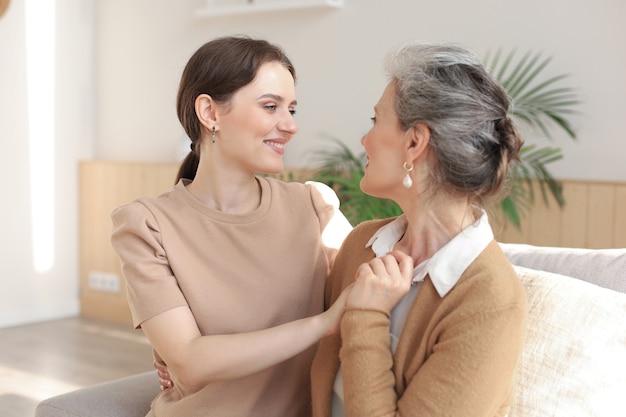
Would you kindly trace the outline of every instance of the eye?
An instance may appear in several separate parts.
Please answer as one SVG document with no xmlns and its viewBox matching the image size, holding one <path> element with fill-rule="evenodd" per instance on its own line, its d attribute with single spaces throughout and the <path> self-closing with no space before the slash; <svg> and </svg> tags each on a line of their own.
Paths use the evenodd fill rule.
<svg viewBox="0 0 626 417">
<path fill-rule="evenodd" d="M 297 112 L 296 109 L 289 109 L 289 113 L 293 116 L 295 116 Z"/>
<path fill-rule="evenodd" d="M 275 112 L 277 108 L 277 105 L 275 104 L 268 104 L 264 106 L 267 110 L 271 112 Z"/>
<path fill-rule="evenodd" d="M 376 121 L 376 117 L 371 117 L 370 119 L 372 123 L 375 123 Z"/>
</svg>

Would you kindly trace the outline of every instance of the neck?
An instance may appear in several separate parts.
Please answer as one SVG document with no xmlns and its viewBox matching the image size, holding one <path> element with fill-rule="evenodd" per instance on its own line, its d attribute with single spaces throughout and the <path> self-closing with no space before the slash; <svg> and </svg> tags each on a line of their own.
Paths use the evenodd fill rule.
<svg viewBox="0 0 626 417">
<path fill-rule="evenodd" d="M 242 214 L 250 212 L 254 210 L 259 206 L 261 199 L 261 188 L 253 173 L 246 173 L 239 171 L 208 166 L 200 163 L 195 178 L 187 187 L 188 191 L 201 202 L 211 208 L 225 213 L 236 214 Z"/>
<path fill-rule="evenodd" d="M 408 222 L 406 232 L 400 241 L 396 244 L 394 248 L 410 255 L 416 265 L 431 257 L 440 249 L 449 242 L 465 228 L 475 222 L 480 216 L 476 209 L 468 205 L 466 201 L 448 201 L 439 203 L 431 202 L 420 207 L 411 207 L 404 211 Z"/>
</svg>

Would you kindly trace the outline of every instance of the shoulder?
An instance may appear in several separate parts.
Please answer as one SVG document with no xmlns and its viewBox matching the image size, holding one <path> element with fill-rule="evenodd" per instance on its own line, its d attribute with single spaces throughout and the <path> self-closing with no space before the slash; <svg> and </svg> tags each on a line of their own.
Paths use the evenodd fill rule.
<svg viewBox="0 0 626 417">
<path fill-rule="evenodd" d="M 293 204 L 305 203 L 310 205 L 310 190 L 303 183 L 297 182 L 289 182 L 270 177 L 258 177 L 258 180 L 262 183 L 262 187 L 270 189 L 271 198 L 273 202 L 277 201 L 281 202 L 284 200 L 290 200 Z"/>
<path fill-rule="evenodd" d="M 335 208 L 339 208 L 340 201 L 336 193 L 332 188 L 325 184 L 320 182 L 314 181 L 308 181 L 304 183 L 310 190 L 313 195 L 319 195 L 323 200 L 326 204 L 330 205 Z"/>
<path fill-rule="evenodd" d="M 166 213 L 175 211 L 183 205 L 177 204 L 174 197 L 175 189 L 155 197 L 146 197 L 140 198 L 132 202 L 121 206 L 113 210 L 110 216 L 113 224 L 114 230 L 120 228 L 142 228 L 147 227 L 152 229 L 156 229 L 160 213 Z"/>
<path fill-rule="evenodd" d="M 372 236 L 382 227 L 396 218 L 380 219 L 365 221 L 355 226 L 347 236 L 344 241 L 337 256 L 336 263 L 345 266 L 355 263 L 359 264 L 374 256 L 374 252 L 367 245 Z"/>
<path fill-rule="evenodd" d="M 136 223 L 142 219 L 150 218 L 153 217 L 149 208 L 149 203 L 148 199 L 141 199 L 125 205 L 123 205 L 115 209 L 111 214 L 111 218 L 114 224 L 115 225 L 123 223 Z"/>
<path fill-rule="evenodd" d="M 313 199 L 321 199 L 324 203 L 339 207 L 339 200 L 335 192 L 328 186 L 322 183 L 313 181 L 308 181 L 304 183 L 295 181 L 289 182 L 270 177 L 260 177 L 268 183 L 275 197 L 292 197 L 296 195 L 303 197 L 309 197 Z"/>
<path fill-rule="evenodd" d="M 136 219 L 144 217 L 154 217 L 157 212 L 162 211 L 166 211 L 181 205 L 176 202 L 176 197 L 178 185 L 175 188 L 162 194 L 157 197 L 145 197 L 139 198 L 132 202 L 121 206 L 112 211 L 111 215 L 112 219 L 132 218 Z"/>
<path fill-rule="evenodd" d="M 289 201 L 289 206 L 294 209 L 301 208 L 311 208 L 316 212 L 318 217 L 327 220 L 332 216 L 333 211 L 339 207 L 339 200 L 336 194 L 331 188 L 324 184 L 317 182 L 308 182 L 304 183 L 298 182 L 287 182 L 269 177 L 262 177 L 269 185 L 272 195 L 272 200 L 278 202 Z"/>
<path fill-rule="evenodd" d="M 370 220 L 362 222 L 355 227 L 350 234 L 346 239 L 346 240 L 354 243 L 363 241 L 363 247 L 380 228 L 398 218 L 396 217 L 390 217 L 392 218 Z"/>
<path fill-rule="evenodd" d="M 508 308 L 515 306 L 525 308 L 526 302 L 526 292 L 520 280 L 513 267 L 499 246 L 496 241 L 492 241 L 468 268 L 459 282 L 458 288 L 475 293 L 482 307 L 477 305 L 477 309 L 481 309 L 488 305 L 495 309 Z"/>
</svg>

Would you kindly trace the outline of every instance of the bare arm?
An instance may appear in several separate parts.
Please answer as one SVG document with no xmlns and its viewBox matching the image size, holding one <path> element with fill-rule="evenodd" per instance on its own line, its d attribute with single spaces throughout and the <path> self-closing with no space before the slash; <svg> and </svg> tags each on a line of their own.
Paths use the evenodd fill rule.
<svg viewBox="0 0 626 417">
<path fill-rule="evenodd" d="M 188 307 L 178 307 L 160 314 L 142 323 L 143 330 L 155 349 L 167 364 L 168 370 L 174 384 L 186 391 L 193 392 L 214 381 L 238 378 L 255 373 L 284 361 L 305 350 L 314 344 L 321 338 L 337 331 L 349 289 L 347 289 L 329 310 L 318 315 L 294 321 L 270 328 L 253 332 L 224 335 L 212 335 L 202 336 Z"/>
</svg>

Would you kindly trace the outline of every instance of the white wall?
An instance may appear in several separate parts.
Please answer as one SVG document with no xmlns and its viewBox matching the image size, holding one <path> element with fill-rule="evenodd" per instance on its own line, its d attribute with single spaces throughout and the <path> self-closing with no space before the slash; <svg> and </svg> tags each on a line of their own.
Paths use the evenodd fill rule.
<svg viewBox="0 0 626 417">
<path fill-rule="evenodd" d="M 574 122 L 580 138 L 576 143 L 560 135 L 553 143 L 563 148 L 566 159 L 553 165 L 553 172 L 562 179 L 626 181 L 626 166 L 622 162 L 626 149 L 621 127 L 626 111 L 626 37 L 626 3 L 621 0 L 529 0 L 525 1 L 499 0 L 452 1 L 432 0 L 347 0 L 342 10 L 295 11 L 267 14 L 196 19 L 193 13 L 205 0 L 57 0 L 58 23 L 56 141 L 56 257 L 53 269 L 43 275 L 33 271 L 29 186 L 29 155 L 27 119 L 23 2 L 14 0 L 0 23 L 0 144 L 0 171 L 5 179 L 3 203 L 0 207 L 4 227 L 0 239 L 3 272 L 0 276 L 0 327 L 78 313 L 77 161 L 86 158 L 159 161 L 177 161 L 183 133 L 175 116 L 175 96 L 179 77 L 186 60 L 201 44 L 218 35 L 244 33 L 264 37 L 283 46 L 297 67 L 300 134 L 289 145 L 286 160 L 291 167 L 308 165 L 310 151 L 322 147 L 325 133 L 341 139 L 360 152 L 359 138 L 368 130 L 373 107 L 386 82 L 381 65 L 384 55 L 393 45 L 409 39 L 461 42 L 482 54 L 497 47 L 539 51 L 554 56 L 552 70 L 572 74 L 567 83 L 578 88 L 584 101 Z"/>
<path fill-rule="evenodd" d="M 25 7 L 23 1 L 12 1 L 7 12 L 0 20 L 0 143 L 2 147 L 0 154 L 0 177 L 4 178 L 2 203 L 0 209 L 3 227 L 0 236 L 0 253 L 2 268 L 0 276 L 0 328 L 25 323 L 78 314 L 78 259 L 77 160 L 93 156 L 93 51 L 93 18 L 90 0 L 62 0 L 57 5 L 56 87 L 57 93 L 55 115 L 54 175 L 54 191 L 56 198 L 53 209 L 54 217 L 54 258 L 52 268 L 42 273 L 34 269 L 30 185 L 31 180 L 26 67 Z"/>
<path fill-rule="evenodd" d="M 528 0 L 523 2 L 508 0 L 452 1 L 430 0 L 347 0 L 343 10 L 298 11 L 240 16 L 194 19 L 192 12 L 203 4 L 203 0 L 180 0 L 176 2 L 141 0 L 100 0 L 97 13 L 98 99 L 97 128 L 97 157 L 109 159 L 161 160 L 174 158 L 182 132 L 175 117 L 175 94 L 181 70 L 190 54 L 205 41 L 222 34 L 247 33 L 265 37 L 282 45 L 295 63 L 299 76 L 298 89 L 300 133 L 288 148 L 286 160 L 289 166 L 301 166 L 307 162 L 305 155 L 312 149 L 319 149 L 323 132 L 341 139 L 360 152 L 359 138 L 368 128 L 372 109 L 385 83 L 381 65 L 384 55 L 393 45 L 409 39 L 461 42 L 481 54 L 496 48 L 542 51 L 554 57 L 551 67 L 555 74 L 567 73 L 572 75 L 565 83 L 579 89 L 583 102 L 574 121 L 580 139 L 576 142 L 558 135 L 553 142 L 564 149 L 565 159 L 553 165 L 553 172 L 562 179 L 626 181 L 626 165 L 621 161 L 626 152 L 626 144 L 622 139 L 622 121 L 626 113 L 626 39 L 626 3 L 622 0 Z"/>
</svg>

